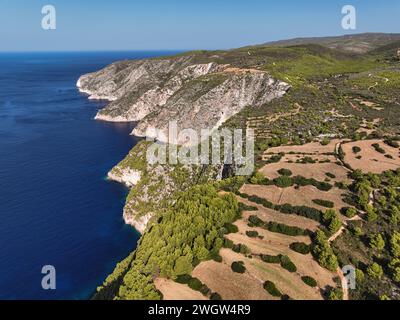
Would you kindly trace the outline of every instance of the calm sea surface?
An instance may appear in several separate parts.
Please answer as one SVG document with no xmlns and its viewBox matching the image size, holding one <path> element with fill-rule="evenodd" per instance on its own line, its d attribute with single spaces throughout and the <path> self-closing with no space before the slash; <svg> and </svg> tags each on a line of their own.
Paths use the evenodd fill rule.
<svg viewBox="0 0 400 320">
<path fill-rule="evenodd" d="M 137 52 L 99 53 L 0 53 L 0 299 L 87 299 L 113 269 L 115 264 L 135 248 L 138 237 L 137 231 L 123 223 L 122 211 L 127 191 L 122 185 L 105 180 L 107 172 L 124 157 L 138 140 L 129 135 L 133 124 L 119 124 L 93 121 L 96 111 L 106 103 L 90 101 L 76 89 L 76 82 L 80 75 L 97 70 L 116 60 L 141 58 L 166 54 L 165 52 Z M 46 291 L 41 288 L 41 270 L 44 265 L 54 265 L 57 273 L 57 290 Z"/>
</svg>

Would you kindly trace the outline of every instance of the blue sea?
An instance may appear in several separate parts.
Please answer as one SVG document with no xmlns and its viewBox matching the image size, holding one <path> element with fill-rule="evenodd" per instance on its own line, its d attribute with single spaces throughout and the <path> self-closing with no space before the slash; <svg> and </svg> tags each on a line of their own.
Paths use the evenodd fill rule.
<svg viewBox="0 0 400 320">
<path fill-rule="evenodd" d="M 125 257 L 135 248 L 139 235 L 133 228 L 124 224 L 122 212 L 127 190 L 122 185 L 105 180 L 107 172 L 123 158 L 138 140 L 129 134 L 134 124 L 109 123 L 93 120 L 97 110 L 107 103 L 99 101 L 89 101 L 85 95 L 78 92 L 76 82 L 80 75 L 97 70 L 116 60 L 144 58 L 168 54 L 164 52 L 93 52 L 87 53 L 0 53 L 0 299 L 88 299 L 119 261 Z M 43 290 L 41 285 L 42 277 L 41 270 L 44 265 L 53 265 L 56 270 L 56 290 Z"/>
</svg>

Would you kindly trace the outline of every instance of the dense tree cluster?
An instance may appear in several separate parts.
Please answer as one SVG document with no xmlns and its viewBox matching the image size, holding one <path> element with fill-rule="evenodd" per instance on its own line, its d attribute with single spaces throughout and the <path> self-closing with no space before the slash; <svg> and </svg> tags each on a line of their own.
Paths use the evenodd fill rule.
<svg viewBox="0 0 400 320">
<path fill-rule="evenodd" d="M 232 194 L 219 195 L 214 187 L 209 185 L 195 186 L 180 195 L 174 205 L 161 214 L 158 223 L 153 225 L 143 236 L 135 253 L 135 258 L 131 263 L 128 270 L 125 274 L 116 297 L 122 299 L 160 299 L 161 295 L 156 289 L 153 283 L 153 279 L 158 276 L 175 279 L 177 276 L 190 273 L 195 265 L 201 261 L 211 258 L 223 246 L 223 236 L 227 232 L 225 225 L 237 219 L 239 213 L 237 201 Z"/>
<path fill-rule="evenodd" d="M 322 231 L 318 230 L 315 235 L 313 241 L 313 245 L 312 252 L 315 258 L 316 258 L 320 265 L 332 271 L 336 271 L 338 267 L 338 261 L 325 235 Z"/>
</svg>

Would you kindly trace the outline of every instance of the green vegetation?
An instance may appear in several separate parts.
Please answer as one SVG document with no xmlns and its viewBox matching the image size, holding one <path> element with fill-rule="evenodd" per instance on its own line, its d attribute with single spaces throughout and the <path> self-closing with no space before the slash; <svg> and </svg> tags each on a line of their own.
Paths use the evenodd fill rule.
<svg viewBox="0 0 400 320">
<path fill-rule="evenodd" d="M 174 206 L 164 211 L 160 217 L 158 223 L 152 226 L 150 230 L 144 234 L 135 253 L 135 259 L 130 262 L 129 269 L 125 274 L 118 292 L 112 292 L 116 297 L 122 299 L 159 299 L 160 295 L 153 285 L 152 280 L 155 275 L 168 278 L 175 278 L 180 275 L 190 273 L 193 265 L 196 261 L 208 260 L 212 254 L 218 252 L 223 244 L 224 225 L 236 219 L 239 213 L 237 201 L 232 194 L 220 196 L 215 188 L 209 185 L 194 187 L 180 194 Z M 105 283 L 102 291 L 112 289 Z M 198 283 L 194 280 L 192 285 L 198 287 Z"/>
<path fill-rule="evenodd" d="M 358 208 L 366 211 L 366 215 L 362 221 L 352 221 L 349 225 L 350 232 L 345 233 L 332 244 L 341 265 L 353 264 L 356 268 L 357 286 L 356 290 L 351 290 L 352 299 L 379 299 L 384 296 L 394 299 L 393 290 L 398 287 L 400 276 L 400 270 L 397 255 L 400 253 L 397 246 L 399 237 L 400 195 L 400 170 L 393 171 L 388 171 L 379 175 L 373 174 L 363 174 L 358 171 L 353 172 L 352 177 L 355 181 L 350 188 L 356 195 L 355 201 Z M 369 197 L 373 190 L 374 197 Z"/>
<path fill-rule="evenodd" d="M 369 244 L 372 249 L 378 252 L 381 252 L 385 247 L 385 242 L 381 234 L 377 234 L 375 235 L 371 235 L 370 238 Z"/>
<path fill-rule="evenodd" d="M 344 208 L 342 211 L 345 216 L 349 218 L 352 218 L 357 215 L 357 210 L 353 207 L 347 207 L 349 208 Z"/>
<path fill-rule="evenodd" d="M 256 231 L 246 231 L 246 235 L 251 238 L 255 238 L 259 236 L 259 233 Z"/>
<path fill-rule="evenodd" d="M 252 227 L 254 226 L 263 228 L 271 232 L 285 234 L 285 235 L 294 236 L 300 236 L 309 235 L 309 231 L 307 230 L 302 229 L 298 227 L 290 226 L 283 224 L 275 222 L 269 221 L 271 222 L 265 222 L 261 220 L 258 216 L 253 215 L 249 217 L 249 226 Z"/>
<path fill-rule="evenodd" d="M 279 264 L 281 261 L 281 256 L 277 255 L 279 256 L 264 255 L 264 254 L 260 256 L 261 260 L 267 263 Z"/>
<path fill-rule="evenodd" d="M 233 262 L 231 266 L 232 271 L 233 271 L 237 273 L 245 273 L 246 269 L 244 265 L 244 262 L 242 261 L 238 261 L 240 262 Z"/>
<path fill-rule="evenodd" d="M 298 227 L 290 226 L 283 224 L 270 221 L 270 222 L 265 223 L 263 227 L 264 228 L 271 232 L 285 234 L 285 235 L 294 236 L 302 236 L 307 235 L 310 233 L 306 230 L 302 229 Z"/>
<path fill-rule="evenodd" d="M 240 253 L 244 255 L 248 255 L 252 252 L 250 250 L 246 245 L 242 244 L 234 244 L 231 249 L 235 252 L 238 253 Z"/>
<path fill-rule="evenodd" d="M 385 154 L 386 152 L 378 143 L 374 143 L 373 145 L 372 143 L 372 148 L 373 146 L 375 150 L 380 153 Z"/>
<path fill-rule="evenodd" d="M 290 259 L 288 256 L 282 255 L 280 258 L 281 261 L 280 262 L 282 267 L 288 271 L 292 273 L 296 272 L 297 271 L 297 267 L 295 265 Z"/>
<path fill-rule="evenodd" d="M 377 263 L 373 263 L 372 265 L 367 268 L 367 273 L 370 277 L 378 279 L 381 279 L 383 275 L 383 270 L 381 266 Z"/>
<path fill-rule="evenodd" d="M 279 170 L 278 169 L 278 173 L 283 176 L 292 176 L 292 171 L 288 169 L 283 168 Z"/>
<path fill-rule="evenodd" d="M 325 267 L 329 270 L 334 271 L 338 268 L 338 260 L 329 244 L 325 235 L 322 231 L 318 230 L 315 235 L 313 242 L 312 252 L 314 256 L 321 266 Z"/>
<path fill-rule="evenodd" d="M 318 222 L 322 222 L 322 212 L 317 209 L 305 206 L 292 206 L 291 204 L 275 205 L 266 199 L 241 193 L 237 193 L 243 198 L 245 198 L 253 202 L 261 205 L 266 208 L 273 209 L 282 213 L 287 214 L 294 214 L 308 218 L 314 220 Z M 258 223 L 254 223 L 251 221 L 255 226 Z"/>
<path fill-rule="evenodd" d="M 357 146 L 354 146 L 352 149 L 353 153 L 357 154 L 357 153 L 361 152 L 361 148 Z"/>
<path fill-rule="evenodd" d="M 310 246 L 304 243 L 300 242 L 296 242 L 291 244 L 290 245 L 290 249 L 291 249 L 296 252 L 299 253 L 306 255 L 310 253 L 311 251 L 311 250 Z"/>
<path fill-rule="evenodd" d="M 232 195 L 218 195 L 219 190 L 236 193 L 253 202 L 285 214 L 295 214 L 323 223 L 325 232 L 318 230 L 313 237 L 312 254 L 322 266 L 334 271 L 339 266 L 352 264 L 356 267 L 357 289 L 350 292 L 352 299 L 398 299 L 400 275 L 400 170 L 387 172 L 380 175 L 364 174 L 356 170 L 350 175 L 354 182 L 349 186 L 335 182 L 335 186 L 350 191 L 351 195 L 344 199 L 349 206 L 340 212 L 350 218 L 360 212 L 361 220 L 347 221 L 348 229 L 330 245 L 326 234 L 332 234 L 341 227 L 337 212 L 329 211 L 325 212 L 304 206 L 276 205 L 265 199 L 237 193 L 243 183 L 288 187 L 313 186 L 323 191 L 329 191 L 333 187 L 329 182 L 295 176 L 288 170 L 279 170 L 280 178 L 270 180 L 257 172 L 251 177 L 228 177 L 211 185 L 193 187 L 214 181 L 220 170 L 209 166 L 188 167 L 180 166 L 148 167 L 144 157 L 146 142 L 142 142 L 122 161 L 114 173 L 127 168 L 141 172 L 142 179 L 129 193 L 125 209 L 139 217 L 153 211 L 155 215 L 136 250 L 118 265 L 95 294 L 94 299 L 160 299 L 161 295 L 152 282 L 159 276 L 186 282 L 212 299 L 220 299 L 221 295 L 212 292 L 198 280 L 190 276 L 193 267 L 207 259 L 222 260 L 217 251 L 223 246 L 244 254 L 249 254 L 248 248 L 224 238 L 224 234 L 237 231 L 232 223 L 242 211 L 257 211 L 256 207 L 238 204 Z M 349 138 L 356 140 L 382 138 L 386 146 L 399 147 L 399 139 L 395 136 L 400 125 L 399 104 L 400 70 L 394 48 L 381 48 L 372 53 L 356 55 L 313 45 L 297 45 L 289 47 L 274 47 L 258 46 L 218 52 L 198 51 L 191 54 L 193 63 L 215 62 L 241 68 L 255 68 L 268 71 L 274 76 L 293 85 L 287 95 L 256 108 L 249 106 L 227 121 L 223 126 L 235 128 L 254 128 L 256 135 L 256 166 L 279 162 L 285 154 L 270 154 L 267 160 L 261 156 L 268 148 L 290 143 L 299 145 L 311 141 L 320 141 L 323 146 L 330 142 L 326 136 Z M 286 234 L 311 234 L 308 230 L 297 229 L 281 224 L 267 224 L 256 216 L 251 216 L 248 224 Z M 190 85 L 199 95 L 225 80 L 223 75 L 202 76 Z M 283 264 L 287 269 L 294 270 L 295 266 L 283 256 L 261 255 L 264 262 Z M 326 291 L 327 299 L 338 300 L 344 298 L 340 288 Z M 263 287 L 274 296 L 284 297 L 273 283 L 267 281 Z M 292 250 L 305 254 L 311 247 L 297 243 L 290 246 Z M 311 156 L 304 155 L 297 163 L 317 163 Z M 381 144 L 375 144 L 374 149 L 389 158 Z M 370 130 L 375 130 L 372 134 L 359 131 L 361 125 Z M 339 147 L 339 158 L 343 161 L 343 150 Z M 316 199 L 328 208 L 332 204 Z M 336 179 L 332 173 L 326 173 L 327 178 Z M 353 153 L 358 154 L 362 149 L 355 147 Z M 307 278 L 306 283 L 312 285 L 312 280 Z M 254 231 L 247 236 L 257 236 Z"/>
<path fill-rule="evenodd" d="M 238 227 L 235 225 L 231 223 L 227 223 L 224 225 L 225 231 L 226 229 L 226 234 L 233 233 L 237 233 L 238 231 Z"/>
<path fill-rule="evenodd" d="M 303 282 L 307 284 L 308 286 L 312 287 L 316 287 L 318 285 L 316 280 L 313 278 L 309 276 L 304 276 L 301 278 Z"/>
<path fill-rule="evenodd" d="M 329 299 L 327 300 L 343 300 L 343 293 L 342 289 L 336 288 L 331 288 L 328 292 L 327 298 Z"/>
<path fill-rule="evenodd" d="M 337 177 L 335 175 L 329 172 L 325 173 L 326 176 L 332 179 L 335 179 Z"/>
<path fill-rule="evenodd" d="M 280 264 L 282 268 L 283 268 L 292 273 L 297 271 L 297 267 L 295 265 L 290 259 L 288 256 L 284 255 L 280 255 L 274 256 L 261 254 L 260 257 L 263 262 L 274 264 Z"/>
<path fill-rule="evenodd" d="M 282 295 L 283 294 L 279 291 L 274 283 L 270 281 L 266 281 L 263 286 L 266 291 L 270 294 L 275 297 L 281 297 Z"/>
<path fill-rule="evenodd" d="M 287 188 L 292 186 L 293 185 L 293 181 L 290 177 L 286 175 L 283 175 L 273 180 L 274 184 L 278 187 L 281 188 Z"/>
<path fill-rule="evenodd" d="M 316 199 L 312 200 L 313 202 L 314 203 L 321 206 L 328 208 L 332 208 L 334 207 L 334 203 L 331 201 L 324 200 L 320 199 Z"/>
<path fill-rule="evenodd" d="M 336 211 L 332 209 L 328 209 L 323 215 L 324 224 L 327 226 L 328 230 L 331 235 L 335 233 L 341 228 L 342 224 L 338 215 Z"/>
</svg>

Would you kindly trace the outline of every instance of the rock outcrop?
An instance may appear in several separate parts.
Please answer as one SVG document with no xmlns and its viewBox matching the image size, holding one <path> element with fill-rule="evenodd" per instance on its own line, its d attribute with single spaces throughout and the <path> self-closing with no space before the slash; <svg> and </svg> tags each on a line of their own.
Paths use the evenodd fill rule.
<svg viewBox="0 0 400 320">
<path fill-rule="evenodd" d="M 196 130 L 217 128 L 228 119 L 248 106 L 259 106 L 285 94 L 290 85 L 274 79 L 268 73 L 255 69 L 234 67 L 222 61 L 215 62 L 213 57 L 207 58 L 193 54 L 185 54 L 173 57 L 116 62 L 99 71 L 81 76 L 77 83 L 78 88 L 92 99 L 104 99 L 111 102 L 96 114 L 96 119 L 116 122 L 139 121 L 132 134 L 139 136 L 155 137 L 151 128 L 157 129 L 167 136 L 169 121 L 176 122 L 178 130 L 189 128 Z M 108 178 L 123 183 L 131 189 L 124 208 L 124 218 L 127 223 L 132 225 L 139 231 L 143 233 L 155 212 L 172 203 L 175 193 L 184 190 L 195 184 L 211 182 L 221 178 L 224 165 L 150 165 L 146 158 L 147 142 L 141 142 L 132 149 L 128 156 L 109 172 Z"/>
<path fill-rule="evenodd" d="M 216 166 L 178 165 L 158 164 L 152 165 L 147 162 L 146 157 L 146 152 L 150 142 L 142 141 L 135 146 L 125 158 L 109 172 L 108 178 L 120 182 L 131 188 L 125 204 L 123 216 L 126 223 L 131 225 L 142 234 L 155 212 L 161 210 L 171 204 L 175 200 L 174 196 L 177 192 L 182 191 L 198 183 L 205 183 L 217 180 L 221 177 L 222 170 L 222 166 Z"/>
<path fill-rule="evenodd" d="M 189 128 L 197 130 L 217 128 L 225 121 L 248 106 L 259 106 L 285 94 L 290 86 L 283 82 L 273 79 L 268 73 L 253 69 L 240 69 L 214 62 L 199 63 L 196 55 L 182 55 L 177 57 L 149 59 L 134 61 L 125 61 L 114 63 L 99 71 L 82 76 L 78 81 L 77 85 L 81 91 L 89 94 L 89 99 L 105 99 L 111 101 L 108 106 L 97 113 L 96 119 L 115 122 L 138 121 L 138 126 L 134 129 L 133 134 L 139 136 L 147 136 L 150 128 L 155 128 L 166 133 L 170 121 L 177 121 L 178 130 Z"/>
</svg>

